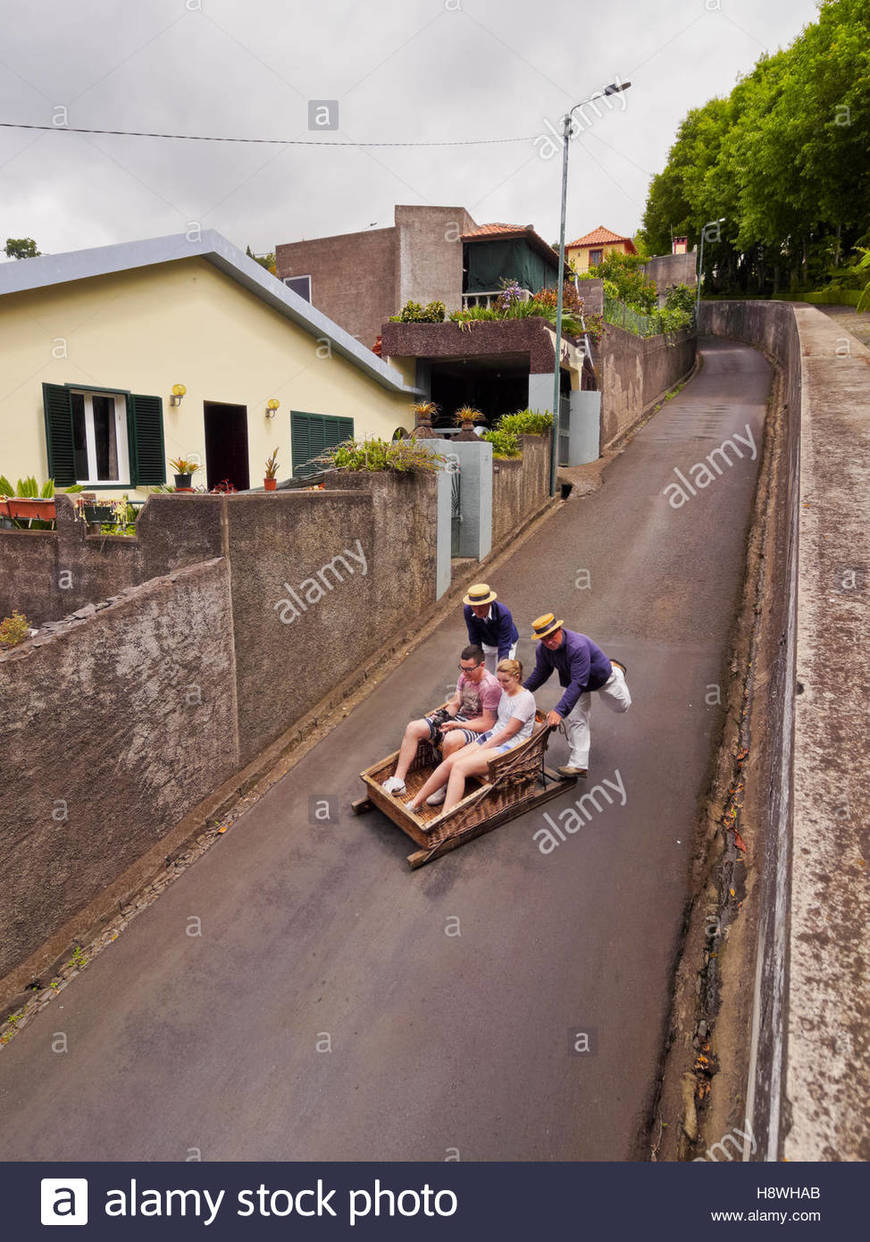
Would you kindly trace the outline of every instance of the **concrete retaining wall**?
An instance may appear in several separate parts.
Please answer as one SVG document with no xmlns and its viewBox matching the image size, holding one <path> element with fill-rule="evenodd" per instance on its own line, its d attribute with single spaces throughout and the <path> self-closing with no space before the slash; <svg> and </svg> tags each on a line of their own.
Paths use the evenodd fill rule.
<svg viewBox="0 0 870 1242">
<path fill-rule="evenodd" d="M 0 872 L 3 876 L 4 916 L 0 924 L 0 978 L 36 949 L 152 846 L 240 764 L 234 697 L 234 665 L 228 562 L 212 560 L 134 588 L 83 615 L 60 622 L 14 650 L 0 654 L 0 690 L 4 705 L 3 779 L 0 783 Z"/>
<path fill-rule="evenodd" d="M 15 607 L 37 626 L 65 617 L 85 605 L 104 600 L 130 586 L 222 554 L 221 516 L 223 501 L 221 496 L 150 495 L 138 519 L 136 538 L 87 535 L 86 525 L 76 518 L 72 499 L 62 494 L 57 497 L 57 531 L 0 531 L 0 616 L 8 616 Z"/>
<path fill-rule="evenodd" d="M 497 547 L 504 540 L 544 504 L 549 494 L 550 437 L 523 435 L 520 439 L 524 455 L 519 459 L 499 460 L 493 461 L 493 545 Z"/>
<path fill-rule="evenodd" d="M 760 1001 L 755 1016 L 758 1073 L 748 1087 L 760 1159 L 797 1161 L 869 1159 L 870 1049 L 866 1037 L 870 971 L 870 898 L 866 881 L 870 787 L 864 699 L 853 689 L 870 683 L 870 655 L 866 641 L 869 574 L 866 539 L 870 521 L 867 463 L 870 459 L 870 350 L 820 312 L 808 306 L 753 301 L 702 304 L 701 330 L 743 341 L 772 353 L 783 369 L 789 487 L 781 543 L 785 590 L 766 602 L 781 654 L 763 693 L 773 734 L 762 762 L 768 817 L 763 856 L 754 860 L 760 875 Z"/>
<path fill-rule="evenodd" d="M 598 349 L 599 386 L 602 391 L 601 445 L 605 448 L 634 425 L 647 407 L 691 370 L 695 360 L 696 338 L 689 332 L 642 338 L 608 323 Z"/>
<path fill-rule="evenodd" d="M 645 275 L 656 284 L 659 294 L 659 301 L 662 305 L 667 288 L 677 284 L 685 284 L 693 286 L 697 285 L 697 256 L 693 251 L 688 253 L 657 256 L 650 259 L 644 266 Z"/>
</svg>

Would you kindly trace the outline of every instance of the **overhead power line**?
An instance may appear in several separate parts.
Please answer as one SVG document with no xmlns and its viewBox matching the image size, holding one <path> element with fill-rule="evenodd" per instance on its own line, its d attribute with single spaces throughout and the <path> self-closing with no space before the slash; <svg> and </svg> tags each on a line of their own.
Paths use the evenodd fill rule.
<svg viewBox="0 0 870 1242">
<path fill-rule="evenodd" d="M 142 137 L 181 140 L 185 141 L 306 146 L 376 147 L 380 148 L 399 147 L 449 147 L 533 142 L 535 136 L 456 140 L 364 142 L 322 139 L 293 139 L 238 137 L 180 134 L 159 132 L 75 127 L 9 122 L 0 122 L 0 127 L 57 132 L 65 132 L 98 135 Z"/>
</svg>

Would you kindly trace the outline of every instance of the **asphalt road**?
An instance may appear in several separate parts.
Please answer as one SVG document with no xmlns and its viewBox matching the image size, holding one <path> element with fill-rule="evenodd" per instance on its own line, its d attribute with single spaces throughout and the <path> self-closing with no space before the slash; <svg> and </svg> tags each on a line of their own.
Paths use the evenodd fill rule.
<svg viewBox="0 0 870 1242">
<path fill-rule="evenodd" d="M 460 615 L 452 617 L 82 973 L 0 1054 L 0 1158 L 16 1160 L 186 1160 L 196 1148 L 204 1160 L 621 1160 L 643 1156 L 638 1140 L 654 1086 L 670 1002 L 670 977 L 687 890 L 690 837 L 720 719 L 715 700 L 739 586 L 758 457 L 737 459 L 679 510 L 671 508 L 662 490 L 735 432 L 760 438 L 770 374 L 762 355 L 737 344 L 709 342 L 702 373 L 637 435 L 594 496 L 570 501 L 492 577 L 521 626 L 520 658 L 530 667 L 534 645 L 527 637 L 530 619 L 551 608 L 627 664 L 633 707 L 620 717 L 595 704 L 590 779 L 570 793 L 414 873 L 405 864 L 413 845 L 379 813 L 353 818 L 348 804 L 363 791 L 357 772 L 397 745 L 404 721 L 445 694 L 465 638 Z M 538 850 L 533 831 L 605 777 L 626 789 L 548 856 Z M 316 820 L 311 803 L 332 797 L 341 814 L 331 823 Z M 536 697 L 546 710 L 560 689 L 550 683 Z M 560 736 L 549 755 L 560 763 L 568 751 Z"/>
</svg>

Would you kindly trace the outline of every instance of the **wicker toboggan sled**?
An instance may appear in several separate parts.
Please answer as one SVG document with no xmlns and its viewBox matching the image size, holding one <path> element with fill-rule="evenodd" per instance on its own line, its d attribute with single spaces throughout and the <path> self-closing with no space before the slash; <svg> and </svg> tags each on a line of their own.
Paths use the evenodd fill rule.
<svg viewBox="0 0 870 1242">
<path fill-rule="evenodd" d="M 381 785 L 394 771 L 399 752 L 395 751 L 359 774 L 366 787 L 366 795 L 352 804 L 353 811 L 358 815 L 376 806 L 416 843 L 419 849 L 408 856 L 409 866 L 416 868 L 506 823 L 536 806 L 558 795 L 577 781 L 575 777 L 563 777 L 545 766 L 544 757 L 552 730 L 538 710 L 533 731 L 528 739 L 506 753 L 494 755 L 488 762 L 488 777 L 468 778 L 465 797 L 450 811 L 424 805 L 414 814 L 404 805 L 424 784 L 433 770 L 441 761 L 441 755 L 428 740 L 420 742 L 406 778 L 406 789 L 396 797 L 387 793 Z"/>
</svg>

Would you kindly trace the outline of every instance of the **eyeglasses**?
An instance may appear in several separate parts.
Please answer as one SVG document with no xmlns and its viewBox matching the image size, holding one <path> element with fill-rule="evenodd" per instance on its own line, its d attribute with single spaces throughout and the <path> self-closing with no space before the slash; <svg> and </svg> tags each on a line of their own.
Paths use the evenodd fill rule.
<svg viewBox="0 0 870 1242">
<path fill-rule="evenodd" d="M 467 673 L 471 672 L 480 667 L 481 667 L 481 664 L 477 664 L 468 666 L 461 664 L 458 667 L 462 672 Z"/>
</svg>

